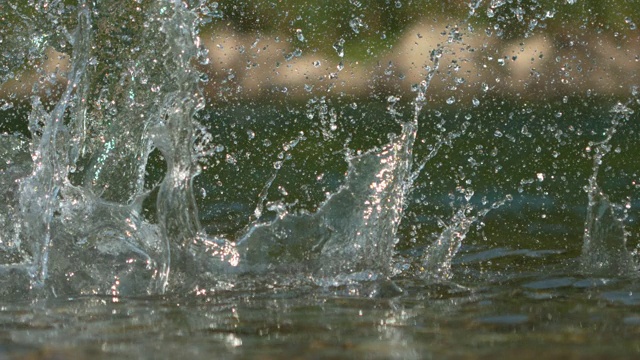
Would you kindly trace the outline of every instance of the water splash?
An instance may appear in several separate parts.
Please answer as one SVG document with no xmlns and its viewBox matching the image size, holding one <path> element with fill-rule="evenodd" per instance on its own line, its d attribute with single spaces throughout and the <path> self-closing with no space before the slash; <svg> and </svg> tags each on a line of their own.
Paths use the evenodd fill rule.
<svg viewBox="0 0 640 360">
<path fill-rule="evenodd" d="M 21 213 L 25 224 L 23 236 L 28 244 L 34 262 L 30 270 L 34 286 L 43 286 L 48 276 L 49 252 L 52 246 L 52 224 L 60 190 L 67 184 L 72 154 L 77 144 L 73 139 L 73 135 L 65 121 L 68 112 L 77 112 L 70 117 L 78 122 L 83 118 L 77 111 L 83 107 L 71 109 L 73 102 L 83 98 L 76 93 L 84 88 L 85 70 L 89 59 L 91 40 L 90 32 L 91 22 L 88 9 L 82 7 L 78 14 L 78 23 L 75 34 L 71 41 L 76 50 L 73 55 L 71 68 L 68 75 L 69 82 L 59 101 L 51 112 L 47 112 L 37 96 L 32 100 L 32 111 L 29 117 L 30 130 L 34 138 L 35 148 L 32 152 L 33 164 L 33 173 L 21 182 L 20 195 Z"/>
<path fill-rule="evenodd" d="M 273 221 L 260 223 L 268 190 L 274 182 L 285 160 L 281 161 L 259 196 L 259 203 L 246 230 L 237 243 L 202 231 L 193 186 L 211 136 L 195 119 L 206 104 L 198 82 L 202 79 L 194 64 L 203 53 L 198 34 L 201 19 L 194 10 L 205 2 L 159 0 L 146 3 L 82 2 L 75 8 L 62 6 L 66 17 L 55 27 L 42 28 L 65 38 L 58 50 L 71 56 L 65 75 L 67 82 L 53 106 L 47 106 L 34 88 L 29 123 L 31 146 L 21 137 L 2 135 L 0 149 L 13 161 L 3 168 L 0 193 L 10 199 L 0 209 L 2 230 L 2 270 L 7 273 L 19 269 L 29 277 L 29 287 L 56 294 L 108 294 L 113 296 L 155 294 L 192 288 L 197 284 L 248 274 L 264 276 L 274 272 L 312 278 L 318 284 L 386 278 L 395 274 L 393 266 L 399 227 L 413 183 L 442 146 L 465 133 L 469 123 L 465 122 L 461 130 L 439 137 L 423 159 L 414 159 L 413 150 L 420 116 L 427 104 L 429 88 L 451 44 L 463 44 L 459 26 L 450 27 L 447 42 L 432 49 L 424 79 L 414 86 L 413 117 L 407 121 L 395 107 L 400 97 L 388 96 L 389 114 L 402 129 L 384 145 L 357 155 L 346 152 L 347 171 L 344 183 L 320 205 L 317 211 L 292 213 L 281 209 Z M 498 202 L 483 210 L 476 210 L 467 199 L 444 226 L 437 240 L 419 257 L 422 277 L 441 280 L 451 279 L 451 263 L 472 225 L 505 201 Z M 599 219 L 610 213 L 611 205 L 597 187 L 594 174 L 591 184 L 590 200 L 593 222 L 586 225 L 585 240 L 590 252 L 603 230 Z M 326 117 L 320 116 L 325 140 L 332 140 L 337 126 L 337 113 L 329 111 Z M 340 58 L 344 57 L 344 38 L 332 45 Z M 41 8 L 34 15 L 56 20 L 49 12 Z M 163 163 L 160 170 L 149 165 L 152 156 Z M 37 41 L 34 58 L 47 45 Z M 288 148 L 305 138 L 302 133 Z M 26 56 L 17 51 L 16 63 Z M 298 41 L 307 41 L 299 29 Z M 41 35 L 42 42 L 56 37 Z"/>
<path fill-rule="evenodd" d="M 626 246 L 627 240 L 627 235 L 624 228 L 624 218 L 619 216 L 620 208 L 611 202 L 608 197 L 597 183 L 597 177 L 604 158 L 611 149 L 609 143 L 621 123 L 629 118 L 634 111 L 619 102 L 611 111 L 613 113 L 612 126 L 607 129 L 605 139 L 599 142 L 589 144 L 589 150 L 594 151 L 593 160 L 593 172 L 585 189 L 588 196 L 587 214 L 585 222 L 582 253 L 580 259 L 580 269 L 583 274 L 594 276 L 636 276 L 638 265 Z"/>
<path fill-rule="evenodd" d="M 462 244 L 473 224 L 481 220 L 491 211 L 499 208 L 507 202 L 512 200 L 512 196 L 508 195 L 503 200 L 495 202 L 490 207 L 477 211 L 474 215 L 474 206 L 467 201 L 458 209 L 455 212 L 447 223 L 441 223 L 443 229 L 436 240 L 425 249 L 419 260 L 418 270 L 418 275 L 424 279 L 437 282 L 450 280 L 453 278 L 452 265 L 454 257 L 458 252 Z"/>
<path fill-rule="evenodd" d="M 412 151 L 417 129 L 417 116 L 424 100 L 427 84 L 420 89 L 414 119 L 400 123 L 402 130 L 387 145 L 356 156 L 347 155 L 349 167 L 345 184 L 314 213 L 290 214 L 282 213 L 274 222 L 252 226 L 237 244 L 205 234 L 200 226 L 192 182 L 199 172 L 199 159 L 206 154 L 196 143 L 207 135 L 199 134 L 195 114 L 205 106 L 198 87 L 198 74 L 191 62 L 199 55 L 198 18 L 184 3 L 170 1 L 156 1 L 143 8 L 138 6 L 118 8 L 114 3 L 91 4 L 81 1 L 76 20 L 67 22 L 68 44 L 73 49 L 65 89 L 51 111 L 44 106 L 39 96 L 34 95 L 29 120 L 32 137 L 31 157 L 5 171 L 2 190 L 9 195 L 15 193 L 16 202 L 7 204 L 2 220 L 6 223 L 17 220 L 15 229 L 3 231 L 3 269 L 20 264 L 31 279 L 29 286 L 56 294 L 108 294 L 113 296 L 162 293 L 169 289 L 188 287 L 202 279 L 244 272 L 261 273 L 273 268 L 285 268 L 322 277 L 371 272 L 388 276 L 411 173 Z M 148 162 L 153 151 L 160 152 L 166 168 L 161 181 L 150 182 Z M 26 154 L 25 142 L 5 136 L 2 143 L 10 158 L 18 160 L 20 153 Z M 143 215 L 143 204 L 153 192 L 156 198 L 155 217 Z M 135 39 L 118 27 L 118 21 L 129 21 L 133 15 Z M 19 180 L 19 189 L 8 183 Z"/>
<path fill-rule="evenodd" d="M 136 5 L 120 6 L 116 3 L 78 4 L 76 20 L 64 24 L 74 29 L 65 33 L 73 54 L 66 77 L 69 82 L 51 111 L 47 110 L 38 96 L 34 94 L 29 122 L 32 138 L 31 163 L 31 174 L 19 180 L 19 211 L 8 211 L 3 215 L 8 221 L 19 217 L 19 234 L 8 234 L 8 238 L 20 239 L 7 243 L 7 253 L 24 253 L 19 264 L 28 272 L 33 288 L 49 287 L 52 292 L 131 294 L 162 293 L 167 288 L 172 261 L 179 271 L 185 271 L 186 258 L 194 256 L 193 248 L 199 248 L 198 257 L 219 255 L 214 249 L 221 247 L 232 253 L 228 246 L 201 233 L 192 186 L 193 177 L 197 175 L 199 154 L 194 149 L 198 136 L 193 115 L 205 105 L 198 89 L 198 74 L 191 63 L 198 53 L 197 16 L 181 2 L 157 1 L 142 9 Z M 147 184 L 149 155 L 157 148 L 166 162 L 166 172 L 160 184 Z M 141 215 L 143 202 L 153 190 L 157 190 L 156 221 L 152 223 Z M 124 29 L 136 30 L 137 38 L 133 38 Z M 118 21 L 127 21 L 127 27 L 117 28 Z M 9 146 L 13 140 L 3 138 L 3 146 Z M 11 266 L 17 262 L 6 262 L 4 266 Z M 14 152 L 10 158 L 20 159 Z"/>
<path fill-rule="evenodd" d="M 237 244 L 243 260 L 250 271 L 262 272 L 271 267 L 290 268 L 294 271 L 306 271 L 317 276 L 336 276 L 340 274 L 371 271 L 384 275 L 389 275 L 396 233 L 402 216 L 407 177 L 411 168 L 413 142 L 417 128 L 415 122 L 402 123 L 402 131 L 388 145 L 357 156 L 347 156 L 349 167 L 345 183 L 339 190 L 328 198 L 316 213 L 289 214 L 283 213 L 273 222 L 253 227 Z"/>
</svg>

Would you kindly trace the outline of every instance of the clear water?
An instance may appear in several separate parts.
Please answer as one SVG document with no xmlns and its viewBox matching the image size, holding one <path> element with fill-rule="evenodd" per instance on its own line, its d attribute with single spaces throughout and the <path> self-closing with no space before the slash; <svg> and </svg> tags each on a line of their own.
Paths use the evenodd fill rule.
<svg viewBox="0 0 640 360">
<path fill-rule="evenodd" d="M 0 39 L 2 54 L 0 109 L 0 283 L 0 354 L 9 358 L 124 357 L 136 358 L 221 357 L 415 358 L 520 356 L 636 358 L 638 330 L 638 161 L 633 155 L 638 130 L 634 61 L 628 50 L 638 36 L 630 14 L 618 25 L 614 16 L 593 32 L 585 26 L 563 31 L 566 46 L 555 45 L 543 36 L 579 10 L 536 2 L 527 9 L 509 2 L 470 3 L 458 21 L 416 22 L 423 30 L 406 30 L 410 45 L 379 49 L 393 27 L 368 20 L 373 6 L 351 1 L 345 36 L 327 42 L 327 27 L 296 27 L 290 39 L 241 30 L 246 13 L 221 3 L 161 1 L 0 3 L 5 19 Z M 404 5 L 398 0 L 380 12 L 396 18 Z M 291 8 L 299 25 L 306 13 L 295 3 Z M 442 19 L 461 11 L 441 8 Z M 289 12 L 276 12 L 275 19 L 288 18 Z M 403 67 L 400 57 L 412 58 L 410 65 Z M 240 29 L 224 28 L 236 20 Z"/>
</svg>

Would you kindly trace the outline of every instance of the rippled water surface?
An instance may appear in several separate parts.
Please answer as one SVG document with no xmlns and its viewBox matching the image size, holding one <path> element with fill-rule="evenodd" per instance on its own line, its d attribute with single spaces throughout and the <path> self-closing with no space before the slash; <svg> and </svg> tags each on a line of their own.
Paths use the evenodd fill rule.
<svg viewBox="0 0 640 360">
<path fill-rule="evenodd" d="M 401 296 L 387 284 L 361 284 L 321 290 L 300 286 L 293 288 L 274 285 L 267 289 L 236 290 L 182 298 L 116 299 L 102 297 L 50 300 L 28 304 L 13 304 L 2 306 L 2 355 L 11 358 L 66 358 L 79 357 L 170 358 L 180 356 L 199 358 L 330 358 L 491 358 L 498 356 L 533 358 L 635 358 L 640 350 L 637 343 L 640 319 L 636 310 L 640 301 L 637 284 L 630 281 L 576 278 L 560 274 L 553 276 L 511 274 L 491 281 L 469 277 L 470 284 L 450 284 L 430 285 L 413 280 L 398 280 L 395 284 L 403 288 Z"/>
</svg>

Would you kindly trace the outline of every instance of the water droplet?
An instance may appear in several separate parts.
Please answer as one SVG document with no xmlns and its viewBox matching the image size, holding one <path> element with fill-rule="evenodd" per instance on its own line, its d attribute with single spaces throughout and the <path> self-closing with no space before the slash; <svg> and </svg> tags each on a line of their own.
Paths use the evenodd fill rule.
<svg viewBox="0 0 640 360">
<path fill-rule="evenodd" d="M 617 103 L 611 110 L 610 112 L 618 114 L 628 116 L 626 115 L 631 115 L 635 112 L 634 111 L 623 104 L 621 103 Z"/>
<path fill-rule="evenodd" d="M 305 41 L 304 35 L 303 34 L 302 29 L 296 29 L 296 36 L 298 40 L 298 41 L 303 42 Z"/>
<path fill-rule="evenodd" d="M 364 24 L 363 20 L 359 17 L 355 17 L 349 21 L 349 24 L 351 28 L 354 33 L 359 34 L 360 30 L 360 28 L 364 26 Z"/>
<path fill-rule="evenodd" d="M 536 176 L 538 181 L 540 182 L 544 181 L 545 177 L 545 174 L 543 173 L 537 173 Z"/>
<path fill-rule="evenodd" d="M 3 111 L 9 110 L 10 109 L 14 107 L 13 103 L 9 102 L 5 102 L 1 107 L 0 105 L 0 110 Z"/>
<path fill-rule="evenodd" d="M 472 100 L 473 107 L 474 106 L 478 106 L 480 105 L 480 101 L 476 98 L 474 97 Z"/>
<path fill-rule="evenodd" d="M 625 23 L 627 23 L 628 24 L 630 29 L 632 30 L 636 30 L 637 28 L 636 24 L 634 23 L 630 17 L 625 17 Z"/>
<path fill-rule="evenodd" d="M 340 58 L 344 57 L 344 46 L 345 40 L 342 38 L 341 38 L 333 44 L 333 47 L 337 53 Z"/>
<path fill-rule="evenodd" d="M 402 4 L 400 0 L 396 0 L 395 3 L 395 7 L 397 8 L 401 8 L 402 6 Z"/>
<path fill-rule="evenodd" d="M 464 194 L 465 199 L 467 202 L 470 201 L 474 194 L 474 190 L 470 189 L 465 189 L 465 196 Z"/>
<path fill-rule="evenodd" d="M 455 97 L 451 96 L 453 97 L 449 97 L 446 101 L 446 103 L 450 105 L 455 103 L 456 100 Z"/>
</svg>

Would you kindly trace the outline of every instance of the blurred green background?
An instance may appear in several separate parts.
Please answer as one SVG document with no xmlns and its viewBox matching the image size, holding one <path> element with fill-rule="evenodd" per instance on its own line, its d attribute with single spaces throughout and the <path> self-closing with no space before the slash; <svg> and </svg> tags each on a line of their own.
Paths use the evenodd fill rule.
<svg viewBox="0 0 640 360">
<path fill-rule="evenodd" d="M 640 7 L 634 0 L 608 0 L 542 1 L 518 0 L 465 1 L 461 0 L 446 1 L 376 0 L 369 1 L 347 0 L 338 1 L 324 0 L 316 1 L 294 0 L 254 1 L 224 1 L 214 2 L 208 6 L 208 12 L 214 21 L 205 28 L 205 32 L 226 28 L 245 33 L 275 33 L 288 35 L 287 41 L 294 41 L 297 29 L 301 29 L 305 39 L 304 43 L 296 44 L 303 50 L 326 49 L 328 39 L 357 40 L 358 47 L 350 49 L 350 55 L 357 59 L 373 58 L 381 51 L 388 49 L 412 26 L 426 20 L 440 19 L 452 23 L 467 20 L 481 30 L 496 33 L 504 40 L 523 38 L 529 36 L 534 32 L 543 32 L 552 37 L 561 37 L 580 28 L 601 32 L 627 32 L 634 27 L 631 23 L 640 21 Z"/>
</svg>

